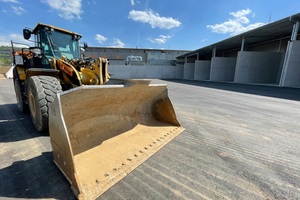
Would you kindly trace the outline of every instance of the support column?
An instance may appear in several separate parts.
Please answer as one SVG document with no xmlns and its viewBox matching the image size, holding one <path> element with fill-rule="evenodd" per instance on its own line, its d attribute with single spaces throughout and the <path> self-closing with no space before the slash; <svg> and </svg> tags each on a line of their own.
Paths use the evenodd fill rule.
<svg viewBox="0 0 300 200">
<path fill-rule="evenodd" d="M 212 54 L 213 59 L 215 56 L 216 58 L 216 47 L 213 47 Z"/>
<path fill-rule="evenodd" d="M 285 55 L 282 72 L 280 80 L 279 86 L 289 86 L 298 85 L 300 84 L 295 82 L 298 82 L 294 80 L 298 79 L 294 77 L 294 74 L 299 74 L 297 73 L 298 65 L 294 63 L 300 62 L 298 60 L 299 55 L 297 55 L 297 53 L 300 51 L 295 51 L 295 49 L 299 49 L 297 38 L 298 33 L 299 29 L 299 21 L 295 21 L 297 22 L 294 24 L 291 36 L 291 41 L 288 42 L 287 49 Z M 296 54 L 292 54 L 293 51 L 297 52 L 296 53 Z"/>
<path fill-rule="evenodd" d="M 281 52 L 282 44 L 282 39 L 280 39 L 279 47 L 278 48 L 278 52 Z"/>
<path fill-rule="evenodd" d="M 241 51 L 244 51 L 245 39 L 245 37 L 242 38 Z"/>
<path fill-rule="evenodd" d="M 291 38 L 292 41 L 297 40 L 297 38 L 299 27 L 299 21 L 298 21 L 294 24 L 292 33 Z"/>
</svg>

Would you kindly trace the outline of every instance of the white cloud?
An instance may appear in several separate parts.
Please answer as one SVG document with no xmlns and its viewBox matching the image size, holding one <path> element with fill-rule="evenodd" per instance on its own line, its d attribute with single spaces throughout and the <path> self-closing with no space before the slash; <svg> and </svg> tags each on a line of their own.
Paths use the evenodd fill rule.
<svg viewBox="0 0 300 200">
<path fill-rule="evenodd" d="M 247 15 L 251 13 L 252 11 L 249 9 L 244 9 L 240 10 L 236 12 L 230 12 L 230 16 L 231 15 L 238 19 L 241 18 L 245 17 L 245 15 Z"/>
<path fill-rule="evenodd" d="M 207 24 L 207 28 L 211 29 L 213 33 L 214 32 L 223 34 L 228 33 L 232 34 L 230 35 L 235 35 L 254 29 L 259 27 L 265 25 L 265 23 L 260 23 L 260 22 L 249 24 L 250 22 L 249 18 L 246 16 L 249 15 L 252 11 L 249 9 L 243 9 L 236 12 L 230 12 L 229 14 L 234 17 L 220 24 L 208 25 Z"/>
<path fill-rule="evenodd" d="M 0 2 L 11 3 L 21 3 L 19 1 L 15 0 L 0 0 Z"/>
<path fill-rule="evenodd" d="M 95 38 L 98 42 L 102 44 L 104 42 L 108 39 L 107 38 L 99 34 L 96 34 Z"/>
<path fill-rule="evenodd" d="M 10 44 L 9 39 L 4 36 L 1 36 L 0 34 L 0 46 L 10 46 Z"/>
<path fill-rule="evenodd" d="M 25 9 L 20 6 L 16 7 L 18 6 L 11 6 L 13 11 L 14 11 L 15 14 L 20 15 L 24 14 L 26 12 Z"/>
<path fill-rule="evenodd" d="M 30 45 L 32 43 L 29 41 L 24 39 L 22 35 L 18 34 L 13 34 L 15 33 L 11 34 L 7 36 L 0 36 L 0 46 L 11 46 L 11 40 L 18 43 L 23 43 L 21 44 L 14 44 L 14 46 L 21 47 L 29 47 L 25 45 L 21 45 L 24 44 Z"/>
<path fill-rule="evenodd" d="M 171 37 L 171 36 L 160 35 L 159 37 L 154 39 L 150 39 L 150 40 L 152 43 L 163 44 L 167 42 Z"/>
<path fill-rule="evenodd" d="M 138 4 L 141 4 L 141 1 L 137 0 L 130 0 L 131 6 L 134 6 Z"/>
<path fill-rule="evenodd" d="M 26 41 L 23 37 L 22 35 L 18 34 L 10 34 L 9 36 L 12 40 L 16 40 L 20 41 L 25 40 Z"/>
<path fill-rule="evenodd" d="M 125 46 L 125 45 L 120 39 L 116 38 L 113 40 L 112 46 L 109 47 L 121 48 L 124 48 Z M 96 40 L 101 44 L 107 40 L 107 38 L 99 34 L 96 34 L 95 37 Z"/>
<path fill-rule="evenodd" d="M 6 41 L 1 41 L 0 39 L 0 46 L 11 46 L 11 44 L 10 43 Z"/>
<path fill-rule="evenodd" d="M 120 39 L 116 38 L 115 37 L 113 44 L 114 45 L 110 47 L 114 47 L 119 48 L 124 48 L 125 46 L 125 45 Z"/>
<path fill-rule="evenodd" d="M 59 16 L 67 20 L 71 20 L 75 18 L 80 19 L 80 16 L 83 11 L 81 10 L 82 4 L 81 5 L 81 0 L 74 0 L 70 1 L 66 0 L 42 0 L 42 2 L 47 4 L 53 9 L 57 11 Z"/>
<path fill-rule="evenodd" d="M 89 6 L 93 3 L 95 6 L 97 4 L 96 1 L 92 1 L 92 3 L 89 1 L 87 2 Z"/>
<path fill-rule="evenodd" d="M 155 13 L 151 10 L 143 11 L 139 11 L 133 10 L 129 12 L 129 18 L 135 21 L 141 22 L 150 24 L 152 28 L 156 28 L 157 27 L 161 29 L 171 29 L 177 27 L 178 27 L 182 24 L 179 21 L 170 17 L 162 17 L 157 13 Z"/>
</svg>

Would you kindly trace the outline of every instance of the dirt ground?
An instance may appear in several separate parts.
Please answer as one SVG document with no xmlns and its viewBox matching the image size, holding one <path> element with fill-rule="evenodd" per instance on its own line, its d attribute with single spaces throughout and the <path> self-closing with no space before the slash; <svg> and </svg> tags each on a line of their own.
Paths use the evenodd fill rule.
<svg viewBox="0 0 300 200">
<path fill-rule="evenodd" d="M 167 83 L 168 91 L 179 120 L 186 130 L 140 166 L 102 195 L 99 199 L 209 199 L 245 199 L 254 200 L 300 199 L 300 93 L 300 89 L 263 86 L 179 80 L 153 80 L 154 83 Z M 32 124 L 29 113 L 20 113 L 16 105 L 16 100 L 13 87 L 13 81 L 8 79 L 0 79 L 0 199 L 76 199 L 71 190 L 68 182 L 53 162 L 53 158 L 49 135 L 41 134 L 37 132 Z"/>
</svg>

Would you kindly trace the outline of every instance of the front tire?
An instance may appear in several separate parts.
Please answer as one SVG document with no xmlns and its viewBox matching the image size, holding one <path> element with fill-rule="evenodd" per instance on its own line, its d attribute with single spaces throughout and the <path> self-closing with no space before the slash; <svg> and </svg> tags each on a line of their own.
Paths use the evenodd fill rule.
<svg viewBox="0 0 300 200">
<path fill-rule="evenodd" d="M 27 95 L 30 113 L 32 121 L 37 131 L 42 132 L 48 131 L 49 115 L 49 109 L 51 104 L 54 100 L 55 97 L 57 93 L 62 91 L 61 88 L 60 82 L 55 77 L 47 76 L 31 76 L 26 80 L 27 90 Z"/>
</svg>

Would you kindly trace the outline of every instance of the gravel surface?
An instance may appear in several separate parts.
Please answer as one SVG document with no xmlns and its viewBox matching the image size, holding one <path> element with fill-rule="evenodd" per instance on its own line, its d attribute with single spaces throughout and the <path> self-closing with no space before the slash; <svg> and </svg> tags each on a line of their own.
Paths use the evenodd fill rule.
<svg viewBox="0 0 300 200">
<path fill-rule="evenodd" d="M 98 199 L 300 199 L 300 89 L 208 82 L 173 80 L 153 80 L 154 83 L 168 83 L 169 93 L 179 119 L 186 130 L 162 149 L 114 186 Z M 29 114 L 20 113 L 17 108 L 12 80 L 0 79 L 0 199 L 75 199 L 67 181 L 53 163 L 49 136 L 37 133 L 31 123 Z"/>
</svg>

